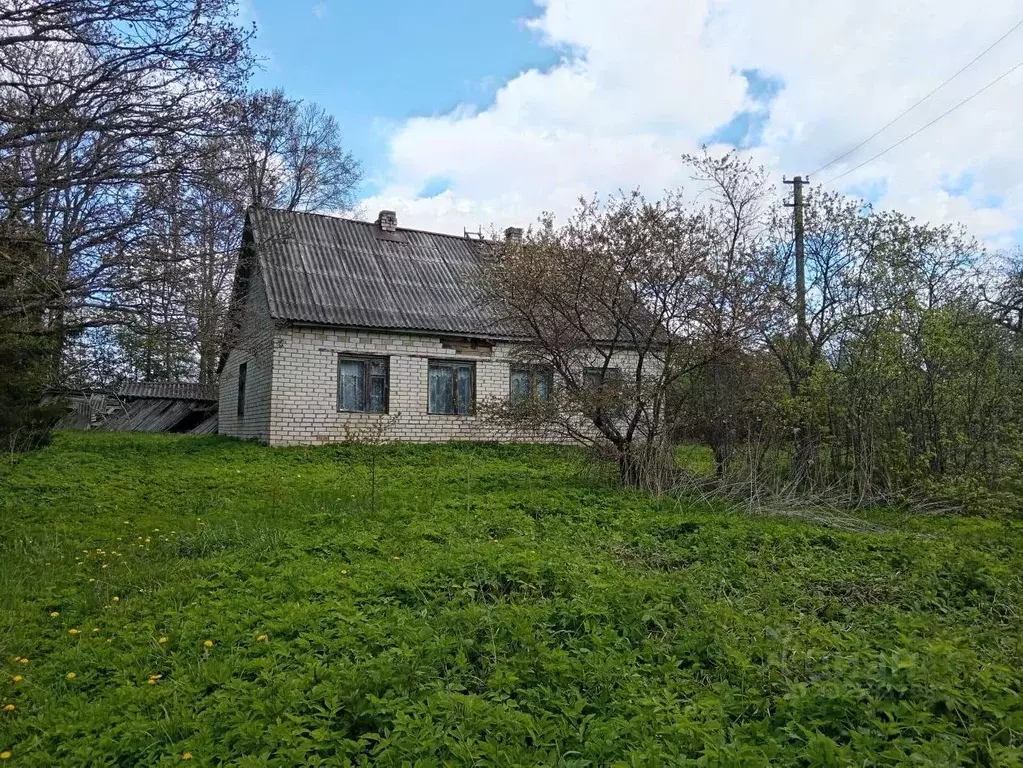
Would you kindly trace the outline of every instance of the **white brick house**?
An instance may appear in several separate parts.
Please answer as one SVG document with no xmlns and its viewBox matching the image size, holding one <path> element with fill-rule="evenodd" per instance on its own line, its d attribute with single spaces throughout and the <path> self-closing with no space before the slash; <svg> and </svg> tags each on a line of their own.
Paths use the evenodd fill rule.
<svg viewBox="0 0 1023 768">
<path fill-rule="evenodd" d="M 275 445 L 318 444 L 364 438 L 382 429 L 385 439 L 418 442 L 460 440 L 542 440 L 544 435 L 501 432 L 476 414 L 476 403 L 527 390 L 542 397 L 551 385 L 548 373 L 515 364 L 512 335 L 500 332 L 472 294 L 473 275 L 478 274 L 481 242 L 467 238 L 397 228 L 394 213 L 385 211 L 373 224 L 314 214 L 261 210 L 247 214 L 235 290 L 237 325 L 221 369 L 219 396 L 219 433 Z M 513 238 L 521 232 L 511 228 L 505 235 Z"/>
</svg>

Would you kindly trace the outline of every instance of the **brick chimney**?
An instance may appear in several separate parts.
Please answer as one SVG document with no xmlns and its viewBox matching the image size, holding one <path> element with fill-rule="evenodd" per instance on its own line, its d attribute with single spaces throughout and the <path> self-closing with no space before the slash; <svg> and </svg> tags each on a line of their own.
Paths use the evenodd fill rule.
<svg viewBox="0 0 1023 768">
<path fill-rule="evenodd" d="M 523 234 L 523 229 L 518 227 L 508 227 L 504 232 L 505 238 L 505 242 L 509 244 L 518 244 L 522 242 Z"/>
<path fill-rule="evenodd" d="M 393 232 L 397 229 L 397 221 L 396 212 L 389 210 L 381 210 L 379 213 L 377 223 L 382 231 Z"/>
</svg>

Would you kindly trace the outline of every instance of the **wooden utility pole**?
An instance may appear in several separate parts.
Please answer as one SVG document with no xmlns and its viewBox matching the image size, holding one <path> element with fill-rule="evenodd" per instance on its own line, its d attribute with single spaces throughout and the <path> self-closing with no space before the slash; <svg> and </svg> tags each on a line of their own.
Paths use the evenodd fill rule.
<svg viewBox="0 0 1023 768">
<path fill-rule="evenodd" d="M 797 329 L 791 367 L 790 386 L 793 397 L 801 394 L 805 383 L 811 372 L 811 363 L 808 351 L 809 332 L 806 313 L 806 279 L 803 200 L 803 184 L 809 180 L 797 175 L 792 181 L 783 178 L 784 183 L 793 185 L 793 202 L 784 204 L 794 209 L 795 259 L 796 298 L 795 303 Z M 814 477 L 814 467 L 819 457 L 819 433 L 804 411 L 794 435 L 797 475 L 801 482 L 806 482 Z"/>
<path fill-rule="evenodd" d="M 783 179 L 783 183 L 793 185 L 793 202 L 784 204 L 794 209 L 796 300 L 797 342 L 801 364 L 805 363 L 805 350 L 808 334 L 806 311 L 806 286 L 805 263 L 804 223 L 803 210 L 803 184 L 808 183 L 809 179 L 804 179 L 800 176 L 796 176 L 791 180 Z"/>
</svg>

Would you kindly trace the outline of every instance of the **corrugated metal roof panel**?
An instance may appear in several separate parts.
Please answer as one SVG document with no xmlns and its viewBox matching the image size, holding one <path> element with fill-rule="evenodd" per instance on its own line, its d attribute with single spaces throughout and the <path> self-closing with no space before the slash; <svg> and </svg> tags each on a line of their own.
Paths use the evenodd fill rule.
<svg viewBox="0 0 1023 768">
<path fill-rule="evenodd" d="M 254 241 L 266 287 L 272 315 L 278 319 L 316 324 L 442 332 L 464 335 L 513 336 L 480 299 L 479 281 L 482 253 L 480 243 L 467 238 L 405 229 L 382 233 L 375 224 L 322 215 L 264 209 L 250 212 Z"/>
<path fill-rule="evenodd" d="M 201 401 L 216 401 L 218 397 L 217 385 L 183 382 L 130 382 L 124 384 L 119 388 L 118 393 L 121 397 L 130 398 L 147 398 L 196 400 Z"/>
</svg>

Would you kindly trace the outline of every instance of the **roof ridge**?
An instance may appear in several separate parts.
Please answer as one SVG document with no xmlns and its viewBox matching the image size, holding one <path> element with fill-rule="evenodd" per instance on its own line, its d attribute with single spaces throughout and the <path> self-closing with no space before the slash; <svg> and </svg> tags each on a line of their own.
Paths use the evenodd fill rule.
<svg viewBox="0 0 1023 768">
<path fill-rule="evenodd" d="M 252 209 L 258 212 L 260 210 L 289 215 L 304 216 L 316 216 L 375 228 L 375 222 L 352 218 L 348 218 L 344 216 L 316 211 L 298 211 L 266 206 L 260 209 Z M 487 238 L 479 240 L 460 235 L 424 229 L 398 226 L 397 231 L 413 232 L 435 236 L 450 238 L 463 241 L 478 242 L 498 242 Z"/>
</svg>

